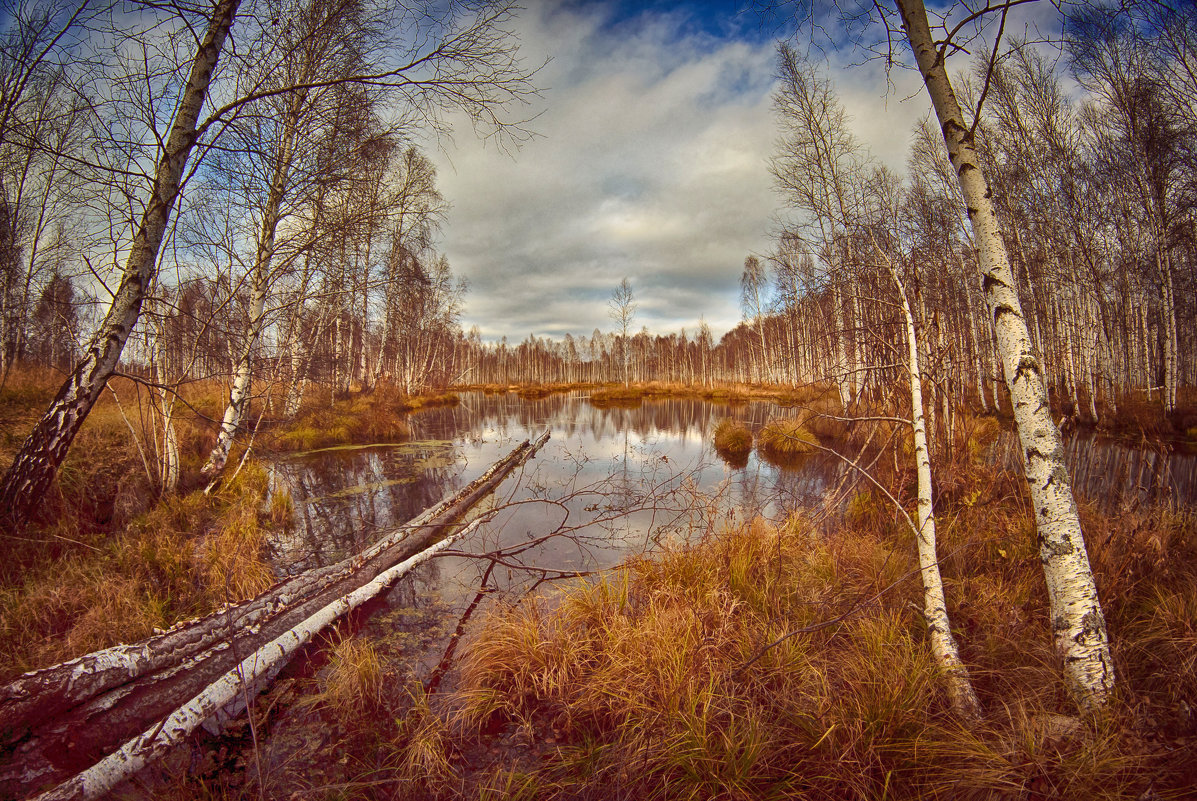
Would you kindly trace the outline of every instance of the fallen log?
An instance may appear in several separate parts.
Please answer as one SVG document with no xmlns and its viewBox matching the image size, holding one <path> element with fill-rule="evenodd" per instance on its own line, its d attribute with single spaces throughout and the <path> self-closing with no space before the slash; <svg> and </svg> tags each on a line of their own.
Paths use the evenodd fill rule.
<svg viewBox="0 0 1197 801">
<path fill-rule="evenodd" d="M 479 477 L 363 551 L 332 566 L 314 569 L 283 581 L 255 597 L 227 607 L 204 618 L 187 622 L 137 644 L 116 646 L 65 663 L 29 673 L 0 688 L 0 744 L 6 748 L 0 756 L 0 797 L 18 797 L 74 774 L 108 755 L 116 745 L 149 728 L 238 664 L 242 657 L 298 626 L 319 611 L 427 547 L 544 444 L 548 437 L 548 431 L 532 443 L 523 442 Z"/>
<path fill-rule="evenodd" d="M 271 672 L 287 660 L 316 634 L 339 618 L 385 590 L 402 576 L 458 539 L 472 532 L 489 518 L 481 517 L 418 554 L 382 572 L 371 581 L 346 596 L 327 605 L 297 626 L 264 645 L 174 712 L 163 722 L 148 729 L 96 764 L 53 789 L 38 796 L 35 801 L 67 801 L 71 799 L 95 799 L 105 794 L 159 757 L 194 731 L 201 723 L 242 694 L 244 688 L 255 686 L 259 678 Z"/>
</svg>

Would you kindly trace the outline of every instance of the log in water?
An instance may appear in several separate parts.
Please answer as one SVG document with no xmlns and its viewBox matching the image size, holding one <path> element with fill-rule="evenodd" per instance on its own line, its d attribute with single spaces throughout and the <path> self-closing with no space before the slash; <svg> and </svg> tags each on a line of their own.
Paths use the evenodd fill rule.
<svg viewBox="0 0 1197 801">
<path fill-rule="evenodd" d="M 256 597 L 133 645 L 121 645 L 27 674 L 0 688 L 0 741 L 6 748 L 0 764 L 0 794 L 16 798 L 73 775 L 104 758 L 127 740 L 145 732 L 240 663 L 242 658 L 300 625 L 319 612 L 435 542 L 475 504 L 544 444 L 547 432 L 533 443 L 525 441 L 473 482 L 348 560 L 293 576 Z"/>
</svg>

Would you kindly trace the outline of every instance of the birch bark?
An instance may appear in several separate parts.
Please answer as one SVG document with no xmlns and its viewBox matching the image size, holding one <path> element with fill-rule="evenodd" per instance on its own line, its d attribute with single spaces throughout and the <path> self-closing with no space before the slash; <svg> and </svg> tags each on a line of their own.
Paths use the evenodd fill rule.
<svg viewBox="0 0 1197 801">
<path fill-rule="evenodd" d="M 933 653 L 945 672 L 950 700 L 957 713 L 962 717 L 975 720 L 981 718 L 981 705 L 972 688 L 966 666 L 962 662 L 950 626 L 941 574 L 938 565 L 932 487 L 932 474 L 923 404 L 917 330 L 904 285 L 892 263 L 887 260 L 890 274 L 898 290 L 906 327 L 908 354 L 908 376 L 911 390 L 912 420 L 918 487 L 918 528 L 916 535 L 920 569 L 924 590 L 924 614 Z"/>
<path fill-rule="evenodd" d="M 983 292 L 992 317 L 1025 460 L 1026 474 L 1034 509 L 1056 647 L 1063 661 L 1066 681 L 1081 711 L 1090 712 L 1106 704 L 1114 685 L 1114 671 L 1106 628 L 1064 459 L 1063 440 L 1051 417 L 1044 369 L 1035 353 L 1014 285 L 1014 278 L 988 186 L 981 169 L 971 131 L 966 126 L 945 66 L 945 50 L 933 40 L 922 0 L 894 0 L 941 126 L 946 146 L 966 204 L 981 267 Z"/>
<path fill-rule="evenodd" d="M 168 138 L 158 160 L 151 194 L 135 235 L 120 282 L 109 309 L 78 362 L 45 413 L 27 437 L 0 485 L 0 509 L 6 509 L 9 522 L 19 526 L 29 519 L 41 503 L 82 424 L 117 366 L 124 346 L 139 317 L 142 304 L 155 272 L 158 253 L 180 186 L 187 160 L 197 138 L 197 122 L 221 51 L 241 0 L 218 0 L 206 32 L 197 49 Z"/>
</svg>

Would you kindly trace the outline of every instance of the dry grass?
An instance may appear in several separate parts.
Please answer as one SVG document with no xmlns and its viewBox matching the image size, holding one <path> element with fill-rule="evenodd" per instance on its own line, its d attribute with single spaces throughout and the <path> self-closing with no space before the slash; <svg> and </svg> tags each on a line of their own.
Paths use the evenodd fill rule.
<svg viewBox="0 0 1197 801">
<path fill-rule="evenodd" d="M 752 431 L 743 422 L 725 418 L 717 424 L 714 433 L 714 446 L 720 453 L 739 458 L 746 457 L 751 450 L 753 441 Z"/>
<path fill-rule="evenodd" d="M 203 614 L 224 602 L 254 594 L 274 580 L 263 551 L 268 529 L 289 525 L 293 509 L 287 493 L 268 495 L 266 472 L 251 461 L 212 496 L 188 493 L 214 440 L 215 424 L 227 401 L 227 388 L 216 380 L 187 385 L 175 418 L 184 476 L 180 495 L 162 495 L 144 464 L 130 427 L 146 451 L 153 454 L 158 421 L 148 404 L 149 393 L 123 377 L 111 382 L 121 406 L 108 391 L 100 397 L 77 437 L 42 510 L 42 519 L 22 532 L 9 532 L 4 541 L 6 557 L 0 568 L 0 675 L 7 675 L 123 641 L 133 641 L 183 619 Z M 258 441 L 282 447 L 308 448 L 354 441 L 393 441 L 410 435 L 402 415 L 412 409 L 460 402 L 453 392 L 410 397 L 386 385 L 334 403 L 329 390 L 314 388 L 298 421 L 289 429 L 271 432 L 269 419 Z M 62 378 L 48 370 L 15 369 L 0 395 L 0 459 L 10 460 L 56 390 Z M 246 418 L 256 420 L 263 407 L 256 400 Z"/>
<path fill-rule="evenodd" d="M 410 398 L 389 386 L 380 386 L 368 394 L 359 394 L 343 400 L 333 401 L 327 390 L 318 388 L 312 392 L 305 411 L 269 438 L 268 445 L 283 450 L 310 450 L 353 442 L 394 442 L 406 440 L 410 435 L 410 428 L 402 417 L 403 413 L 419 405 Z"/>
<path fill-rule="evenodd" d="M 383 670 L 380 655 L 369 640 L 356 637 L 344 637 L 330 647 L 328 653 L 329 662 L 318 678 L 318 691 L 304 699 L 304 705 L 319 706 L 339 717 L 346 718 L 377 711 L 382 697 L 382 682 Z"/>
<path fill-rule="evenodd" d="M 251 462 L 212 498 L 199 493 L 168 497 L 151 511 L 137 517 L 125 528 L 11 578 L 0 591 L 0 676 L 8 676 L 122 642 L 133 642 L 179 621 L 207 613 L 227 601 L 247 597 L 267 587 L 275 579 L 264 554 L 267 514 L 261 511 L 267 483 L 265 470 Z"/>
<path fill-rule="evenodd" d="M 758 446 L 762 454 L 771 459 L 782 461 L 788 460 L 817 451 L 818 438 L 797 418 L 774 418 L 765 424 L 757 434 Z"/>
<path fill-rule="evenodd" d="M 641 405 L 642 401 L 648 394 L 645 388 L 637 385 L 626 387 L 621 385 L 606 387 L 592 391 L 589 399 L 591 404 L 600 408 L 635 408 Z"/>
<path fill-rule="evenodd" d="M 456 722 L 466 740 L 481 730 L 522 730 L 557 743 L 553 755 L 529 775 L 509 773 L 511 797 L 531 786 L 540 798 L 1093 798 L 1184 798 L 1197 779 L 1193 758 L 1197 681 L 1197 523 L 1155 511 L 1109 519 L 1082 507 L 1123 684 L 1106 717 L 1077 721 L 1050 644 L 1043 583 L 1030 518 L 1015 500 L 1018 478 L 973 467 L 973 493 L 943 505 L 941 549 L 953 621 L 988 715 L 983 724 L 966 728 L 953 719 L 923 635 L 913 542 L 870 493 L 856 499 L 843 527 L 816 535 L 800 520 L 778 529 L 758 521 L 575 588 L 559 604 L 529 604 L 488 620 L 467 654 Z M 491 783 L 488 797 L 504 797 Z"/>
</svg>

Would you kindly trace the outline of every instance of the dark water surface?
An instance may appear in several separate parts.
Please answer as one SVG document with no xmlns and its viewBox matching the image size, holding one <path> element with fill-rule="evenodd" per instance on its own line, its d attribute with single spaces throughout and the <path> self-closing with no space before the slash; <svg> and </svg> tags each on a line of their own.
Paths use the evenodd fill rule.
<svg viewBox="0 0 1197 801">
<path fill-rule="evenodd" d="M 1179 510 L 1191 508 L 1197 503 L 1197 453 L 1175 449 L 1165 443 L 1149 442 L 1134 443 L 1106 437 L 1091 431 L 1077 431 L 1065 439 L 1065 454 L 1071 482 L 1078 497 L 1094 502 L 1107 513 L 1116 514 L 1119 510 L 1144 505 L 1162 505 Z M 1009 470 L 1023 470 L 1023 459 L 1016 434 L 1004 431 L 995 444 L 994 455 L 997 462 Z"/>
</svg>

